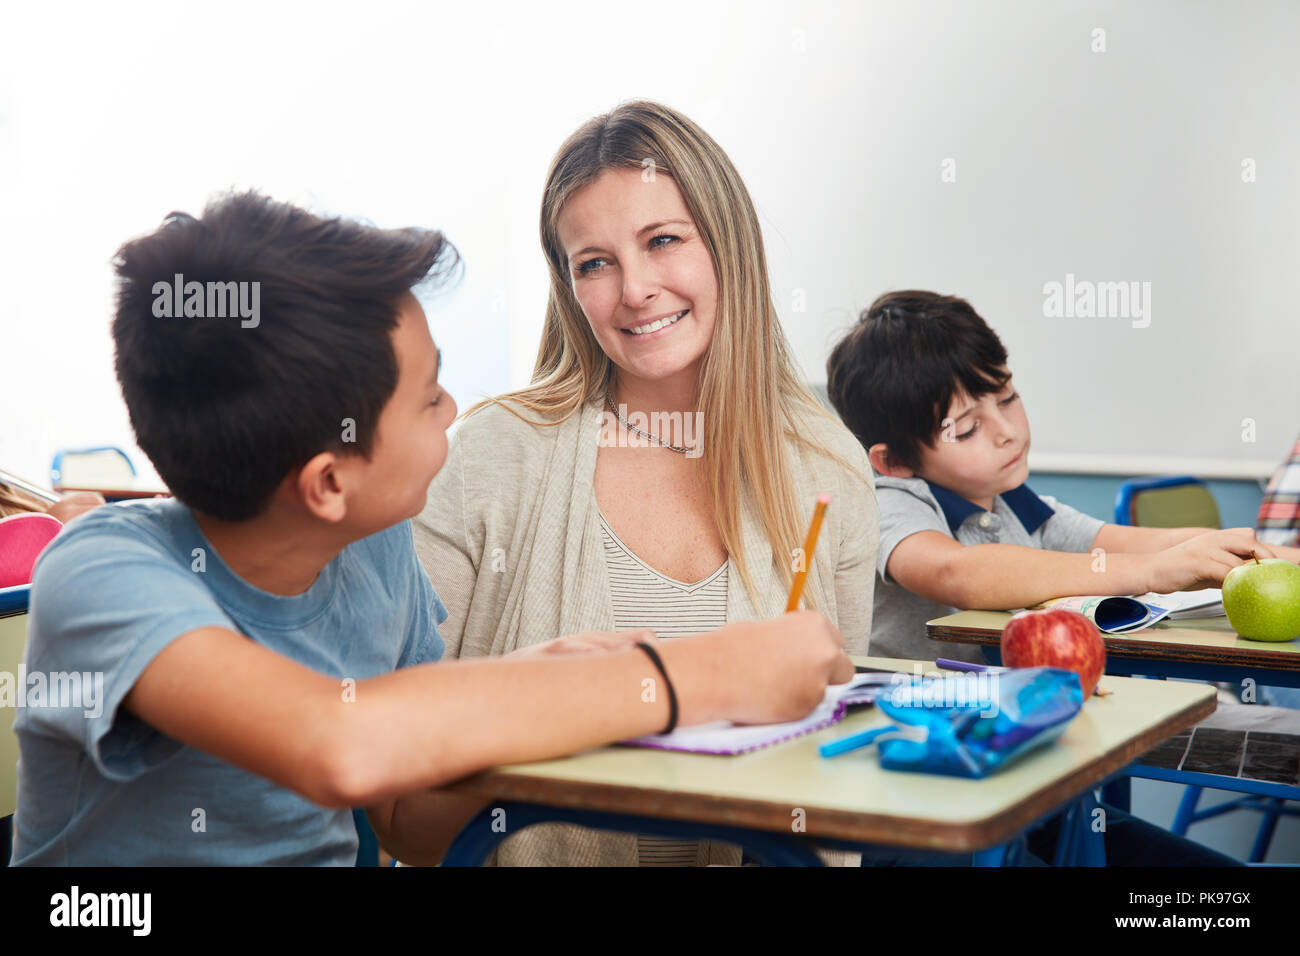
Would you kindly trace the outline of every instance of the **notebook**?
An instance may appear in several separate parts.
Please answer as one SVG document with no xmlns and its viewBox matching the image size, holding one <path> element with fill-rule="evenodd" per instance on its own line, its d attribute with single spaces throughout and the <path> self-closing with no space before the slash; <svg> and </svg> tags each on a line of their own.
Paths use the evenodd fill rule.
<svg viewBox="0 0 1300 956">
<path fill-rule="evenodd" d="M 1033 607 L 1037 608 L 1059 608 L 1080 612 L 1094 622 L 1100 631 L 1111 634 L 1133 633 L 1165 619 L 1174 620 L 1224 616 L 1220 589 L 1210 588 L 1195 591 L 1163 593 L 1149 592 L 1137 597 L 1115 596 L 1078 596 L 1053 599 Z"/>
<path fill-rule="evenodd" d="M 1199 590 L 1165 593 L 1149 592 L 1136 598 L 1144 603 L 1157 605 L 1170 611 L 1168 618 L 1172 620 L 1224 616 L 1225 612 L 1222 602 L 1222 591 L 1218 588 L 1208 588 Z"/>
<path fill-rule="evenodd" d="M 680 728 L 669 734 L 648 735 L 623 741 L 621 745 L 636 747 L 715 755 L 735 755 L 745 753 L 801 736 L 832 725 L 843 719 L 849 707 L 870 704 L 885 690 L 899 681 L 898 674 L 882 672 L 859 673 L 849 682 L 828 687 L 823 700 L 810 714 L 800 720 L 774 724 L 744 725 L 721 721 Z"/>
</svg>

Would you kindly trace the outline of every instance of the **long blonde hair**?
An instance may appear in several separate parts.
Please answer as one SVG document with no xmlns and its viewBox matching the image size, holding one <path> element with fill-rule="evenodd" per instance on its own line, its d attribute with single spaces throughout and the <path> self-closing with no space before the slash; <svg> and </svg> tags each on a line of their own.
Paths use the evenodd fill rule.
<svg viewBox="0 0 1300 956">
<path fill-rule="evenodd" d="M 0 517 L 6 517 L 14 515 L 35 512 L 39 513 L 48 511 L 49 504 L 0 479 Z"/>
<path fill-rule="evenodd" d="M 708 134 L 681 113 L 651 101 L 630 101 L 585 123 L 562 144 L 549 169 L 540 216 L 541 241 L 550 271 L 550 289 L 543 333 L 531 386 L 477 403 L 465 416 L 492 402 L 532 425 L 558 425 L 608 388 L 615 367 L 598 343 L 570 284 L 567 258 L 558 235 L 557 220 L 568 199 L 610 168 L 649 169 L 674 181 L 712 258 L 719 294 L 712 341 L 702 366 L 696 404 L 702 417 L 703 464 L 720 537 L 756 607 L 763 606 L 752 579 L 743 546 L 741 503 L 732 489 L 750 490 L 773 555 L 790 555 L 802 544 L 803 526 L 796 502 L 787 445 L 770 437 L 779 434 L 824 455 L 866 480 L 858 471 L 833 452 L 799 433 L 799 412 L 835 421 L 800 379 L 772 302 L 760 227 L 749 194 L 728 156 Z M 778 560 L 787 588 L 793 577 L 792 561 Z M 505 402 L 513 402 L 547 419 L 534 422 Z"/>
</svg>

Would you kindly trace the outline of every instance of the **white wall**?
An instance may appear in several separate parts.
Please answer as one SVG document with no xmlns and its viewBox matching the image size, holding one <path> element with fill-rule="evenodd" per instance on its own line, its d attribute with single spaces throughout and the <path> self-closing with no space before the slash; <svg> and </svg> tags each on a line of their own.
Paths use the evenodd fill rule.
<svg viewBox="0 0 1300 956">
<path fill-rule="evenodd" d="M 173 208 L 199 212 L 208 194 L 234 184 L 389 226 L 416 224 L 443 227 L 469 261 L 464 284 L 430 309 L 434 334 L 447 353 L 446 380 L 461 403 L 527 381 L 540 331 L 546 279 L 536 222 L 547 162 L 563 138 L 584 119 L 630 97 L 652 97 L 684 110 L 723 144 L 746 179 L 763 221 L 775 297 L 808 378 L 821 381 L 828 347 L 879 291 L 919 286 L 967 296 L 1005 339 L 1034 426 L 1037 468 L 1109 461 L 1123 470 L 1144 454 L 1157 469 L 1181 464 L 1253 475 L 1281 458 L 1300 429 L 1300 293 L 1291 276 L 1300 252 L 1297 122 L 1300 8 L 1293 4 L 957 2 L 592 5 L 565 1 L 530 7 L 481 4 L 213 5 L 209 13 L 165 4 L 9 9 L 0 48 L 0 466 L 43 480 L 55 447 L 132 442 L 111 367 L 112 253 L 124 239 L 151 230 Z M 1151 321 L 1044 317 L 1043 284 L 1070 274 L 1092 281 L 1151 282 Z M 1241 182 L 1244 158 L 1256 161 L 1257 182 Z M 941 182 L 942 162 L 955 159 L 956 182 Z M 1095 28 L 1105 29 L 1106 52 L 1092 52 Z M 1255 420 L 1255 443 L 1241 440 L 1245 418 Z"/>
</svg>

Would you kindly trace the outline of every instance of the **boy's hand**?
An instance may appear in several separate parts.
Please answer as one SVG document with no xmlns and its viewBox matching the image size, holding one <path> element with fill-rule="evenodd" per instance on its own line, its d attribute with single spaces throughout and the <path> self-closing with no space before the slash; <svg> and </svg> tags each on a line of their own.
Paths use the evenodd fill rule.
<svg viewBox="0 0 1300 956">
<path fill-rule="evenodd" d="M 627 649 L 641 642 L 657 645 L 657 640 L 654 630 L 647 628 L 621 632 L 586 632 L 561 637 L 542 643 L 519 648 L 504 656 L 513 657 L 537 655 L 577 654 Z"/>
<path fill-rule="evenodd" d="M 1280 545 L 1270 545 L 1273 552 L 1274 556 L 1295 563 L 1300 564 L 1300 548 Z"/>
<path fill-rule="evenodd" d="M 709 639 L 716 641 L 720 652 L 717 662 L 719 680 L 730 690 L 726 718 L 738 723 L 766 723 L 798 720 L 808 715 L 823 699 L 827 684 L 848 682 L 854 675 L 854 666 L 843 650 L 843 635 L 819 613 L 800 610 L 769 621 L 736 623 L 722 629 Z"/>
<path fill-rule="evenodd" d="M 1257 540 L 1253 530 L 1248 528 L 1236 528 L 1208 532 L 1156 553 L 1150 560 L 1148 591 L 1168 592 L 1221 586 L 1227 573 L 1250 558 L 1252 550 L 1260 559 L 1274 556 L 1273 549 Z"/>
</svg>

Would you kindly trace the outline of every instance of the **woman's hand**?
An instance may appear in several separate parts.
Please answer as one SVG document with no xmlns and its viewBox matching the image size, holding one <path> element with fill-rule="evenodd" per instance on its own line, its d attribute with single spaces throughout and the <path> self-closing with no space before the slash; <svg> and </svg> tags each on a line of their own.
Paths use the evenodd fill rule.
<svg viewBox="0 0 1300 956">
<path fill-rule="evenodd" d="M 47 512 L 65 525 L 74 518 L 83 513 L 105 504 L 105 499 L 101 494 L 89 492 L 79 492 L 66 495 L 51 505 Z"/>
<path fill-rule="evenodd" d="M 627 649 L 640 642 L 648 643 L 653 646 L 658 643 L 655 632 L 648 628 L 618 632 L 584 632 L 574 635 L 564 636 L 542 643 L 519 648 L 504 656 L 518 656 L 548 654 L 578 654 Z"/>
</svg>

